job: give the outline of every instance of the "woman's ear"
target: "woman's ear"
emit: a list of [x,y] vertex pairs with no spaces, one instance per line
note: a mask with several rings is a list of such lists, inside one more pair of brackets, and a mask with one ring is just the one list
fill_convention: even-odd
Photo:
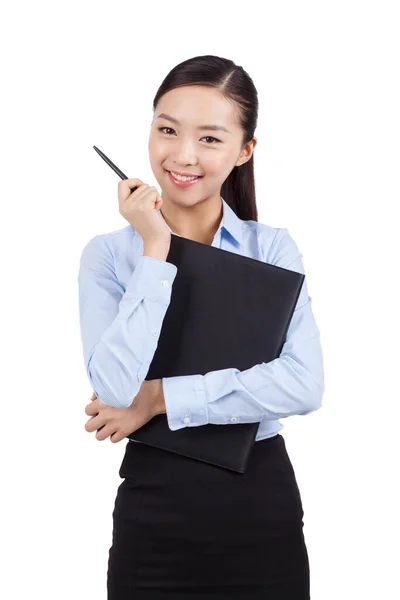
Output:
[[253,139],[245,145],[235,166],[240,166],[248,161],[251,157],[256,146],[258,141],[256,137],[253,137]]

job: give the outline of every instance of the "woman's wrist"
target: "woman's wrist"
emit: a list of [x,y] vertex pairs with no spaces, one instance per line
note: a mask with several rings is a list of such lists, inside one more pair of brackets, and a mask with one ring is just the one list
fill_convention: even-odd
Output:
[[162,383],[162,379],[158,379],[157,382],[156,392],[154,397],[153,406],[154,416],[159,414],[163,414],[166,413],[165,397],[164,396]]

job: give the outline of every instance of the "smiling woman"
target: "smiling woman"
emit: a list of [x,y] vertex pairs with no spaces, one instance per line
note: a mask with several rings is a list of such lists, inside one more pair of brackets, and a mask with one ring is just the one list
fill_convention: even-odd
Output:
[[[322,358],[318,332],[305,280],[280,358],[239,372],[232,368],[207,373],[161,378],[162,396],[170,430],[211,424],[259,422],[257,437],[245,473],[241,474],[128,439],[119,473],[122,480],[114,503],[112,544],[109,550],[107,578],[108,600],[215,599],[244,600],[309,600],[309,563],[303,532],[303,507],[294,472],[280,429],[280,415],[307,414],[319,407],[323,386]],[[143,240],[137,230],[174,233],[215,247],[304,273],[301,254],[287,230],[258,223],[253,166],[258,108],[257,91],[248,73],[229,59],[208,55],[191,58],[177,65],[168,73],[155,96],[148,145],[150,164],[161,190],[161,203],[155,189],[143,184],[134,194],[141,212],[134,222],[119,231],[96,236],[83,251],[79,275],[81,327],[86,368],[99,397],[87,411],[93,415],[101,405],[103,414],[95,416],[90,428],[108,421],[107,404],[127,407],[127,399],[132,398],[130,408],[113,409],[134,414],[142,399],[147,408],[146,376],[156,349],[164,318],[170,302],[177,267],[167,260],[167,249],[150,254],[145,252]],[[134,204],[127,188],[122,201]],[[122,436],[127,424],[120,418]],[[112,422],[103,436],[116,428]]]

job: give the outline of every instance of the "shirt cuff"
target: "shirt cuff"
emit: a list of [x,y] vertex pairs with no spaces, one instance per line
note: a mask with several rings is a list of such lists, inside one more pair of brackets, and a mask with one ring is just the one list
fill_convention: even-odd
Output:
[[139,259],[126,288],[122,301],[133,297],[141,299],[146,298],[154,301],[158,301],[166,305],[170,303],[173,283],[177,274],[177,268],[174,264],[151,257],[143,254]]
[[206,395],[202,375],[194,375],[167,377],[162,378],[162,382],[168,425],[170,430],[174,431],[186,427],[193,427],[208,424],[208,412],[206,402]]

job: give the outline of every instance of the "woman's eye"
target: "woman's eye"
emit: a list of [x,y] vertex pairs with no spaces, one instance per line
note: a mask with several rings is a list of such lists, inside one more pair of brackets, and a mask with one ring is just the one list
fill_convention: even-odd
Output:
[[220,139],[219,141],[217,138],[210,136],[205,136],[205,138],[211,139],[215,140],[216,143],[220,143]]
[[162,130],[168,129],[172,130],[172,131],[174,130],[168,127],[161,127],[160,126],[159,131],[162,131],[164,134],[164,131]]
[[[218,139],[212,136],[204,136],[203,140],[204,139],[210,139],[215,140],[215,143],[220,143],[222,142]],[[163,130],[167,130],[174,131],[172,128],[168,127],[161,127],[160,126],[159,131],[161,131],[167,135],[169,135],[168,133],[163,131]],[[213,143],[209,144],[207,145],[213,145]]]

